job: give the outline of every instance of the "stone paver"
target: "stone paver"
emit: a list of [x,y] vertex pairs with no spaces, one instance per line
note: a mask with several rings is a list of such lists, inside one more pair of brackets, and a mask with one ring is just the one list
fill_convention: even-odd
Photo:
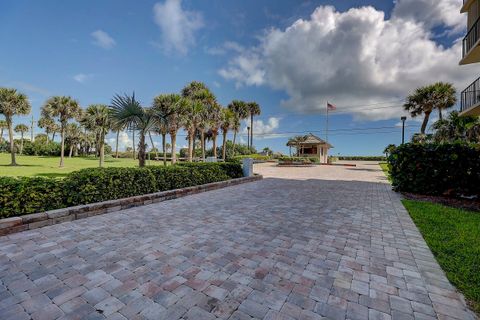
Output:
[[377,164],[359,162],[357,167],[320,166],[305,168],[280,168],[270,164],[256,165],[255,170],[263,174],[264,180],[177,199],[0,237],[0,319],[340,319],[475,319],[461,297],[447,280],[400,201],[399,196],[392,192]]

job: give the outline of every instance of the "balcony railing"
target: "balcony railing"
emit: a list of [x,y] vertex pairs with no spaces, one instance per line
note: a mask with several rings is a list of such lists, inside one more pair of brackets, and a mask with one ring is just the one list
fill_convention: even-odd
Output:
[[462,112],[480,103],[480,76],[461,93],[461,112]]
[[480,15],[479,17],[468,31],[466,35],[463,40],[463,43],[462,58],[464,58],[476,44],[479,39],[480,33]]

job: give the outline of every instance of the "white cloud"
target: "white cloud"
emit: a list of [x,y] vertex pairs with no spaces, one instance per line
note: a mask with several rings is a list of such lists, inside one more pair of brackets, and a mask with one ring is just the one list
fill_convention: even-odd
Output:
[[[126,150],[127,147],[131,147],[133,146],[133,142],[130,136],[125,131],[121,131],[119,135],[119,150],[123,150],[122,151]],[[108,144],[112,147],[113,150],[115,150],[116,142],[116,134],[115,137],[114,137],[107,139]],[[137,144],[137,139],[136,142]]]
[[80,73],[75,75],[74,74],[73,79],[76,81],[83,84],[84,83],[88,80],[92,78],[93,78],[93,74],[88,74]]
[[[370,7],[353,8],[344,12],[338,12],[331,6],[318,6],[308,20],[299,19],[284,30],[273,28],[265,31],[257,46],[246,49],[231,59],[226,66],[219,70],[219,74],[224,78],[235,82],[237,86],[247,85],[254,86],[266,85],[274,89],[285,91],[290,98],[282,102],[283,106],[298,112],[324,112],[327,100],[337,105],[337,112],[350,112],[357,118],[376,120],[393,118],[401,116],[401,100],[416,87],[440,80],[453,82],[459,91],[472,81],[480,71],[480,66],[459,67],[458,63],[461,57],[461,42],[458,41],[450,47],[445,47],[436,43],[430,28],[442,23],[447,27],[456,28],[460,24],[443,11],[450,8],[451,0],[436,1],[438,8],[432,12],[436,17],[429,17],[431,22],[419,21],[415,15],[407,16],[404,10],[410,0],[401,0],[396,3],[395,14],[387,21],[383,12]],[[380,106],[378,102],[388,101],[397,100],[398,102]],[[429,0],[415,0],[416,4],[423,3],[432,4]],[[454,12],[459,15],[460,0]]]
[[92,31],[91,35],[94,39],[94,44],[100,47],[105,49],[109,49],[113,48],[116,44],[116,41],[106,32],[102,30],[97,30],[93,32]]
[[238,53],[242,52],[246,49],[243,46],[236,42],[232,41],[227,41],[222,44],[222,45],[215,47],[205,48],[205,52],[208,54],[213,55],[224,55],[232,51]]
[[188,11],[184,10],[181,5],[181,0],[167,0],[162,3],[156,3],[153,8],[154,14],[154,21],[159,27],[162,33],[163,47],[167,52],[176,51],[184,55],[187,53],[189,48],[195,44],[195,32],[204,26],[203,18],[200,12]]
[[[261,139],[284,137],[284,134],[273,133],[278,129],[280,125],[280,117],[269,117],[266,123],[261,120],[254,120],[253,124],[253,128],[254,138]],[[242,134],[248,134],[247,126],[250,126],[250,121],[245,119],[245,126]]]

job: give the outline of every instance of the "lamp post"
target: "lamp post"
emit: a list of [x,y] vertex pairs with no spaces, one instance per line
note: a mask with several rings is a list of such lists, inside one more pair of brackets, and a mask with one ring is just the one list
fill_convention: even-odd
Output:
[[402,116],[401,118],[402,124],[402,144],[404,144],[404,140],[405,126],[406,116]]
[[251,127],[247,126],[248,135],[247,142],[247,146],[250,153],[250,128]]

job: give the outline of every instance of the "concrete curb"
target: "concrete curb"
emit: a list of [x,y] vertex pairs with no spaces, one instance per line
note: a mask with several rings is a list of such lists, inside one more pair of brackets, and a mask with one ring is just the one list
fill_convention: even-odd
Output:
[[93,216],[122,210],[138,206],[161,202],[186,196],[245,183],[257,181],[264,178],[260,175],[250,176],[218,182],[184,188],[125,198],[59,209],[39,213],[31,214],[15,217],[0,219],[0,236],[38,228],[63,222],[76,220]]

